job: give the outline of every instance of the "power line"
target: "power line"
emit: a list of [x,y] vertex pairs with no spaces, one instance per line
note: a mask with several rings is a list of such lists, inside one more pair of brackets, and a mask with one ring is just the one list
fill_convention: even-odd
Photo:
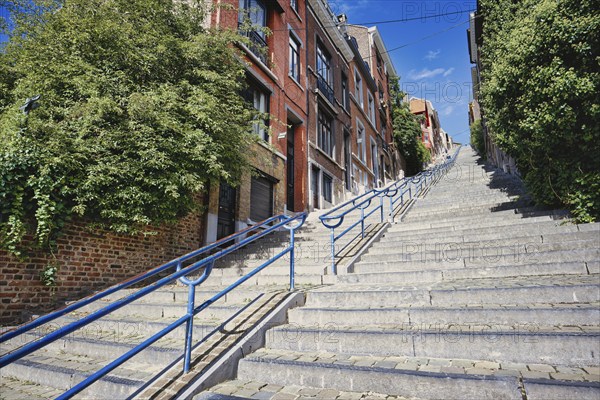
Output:
[[[470,18],[469,20],[461,22],[458,24],[452,26],[440,31],[438,31],[411,42],[398,46],[381,53],[382,54],[386,54],[409,46],[415,44],[419,43],[428,39],[432,37],[434,37],[440,34],[456,28],[461,26],[470,22]],[[366,57],[362,59],[365,60],[369,58],[370,57]]]
[[[353,23],[348,25],[377,25],[393,23],[398,23],[409,22],[418,20],[422,20],[434,18],[438,18],[446,16],[461,14],[468,12],[473,12],[477,10],[472,9],[470,10],[463,10],[445,13],[439,14],[424,15],[422,16],[409,18],[389,20],[375,21],[370,21],[358,23]],[[336,24],[332,24],[330,25],[324,24],[321,26],[325,28],[330,27],[338,27],[341,25],[338,23]],[[280,29],[269,29],[273,32],[280,31],[289,31],[289,28],[284,28]],[[300,31],[308,29],[306,28],[301,28],[292,30],[296,31]]]

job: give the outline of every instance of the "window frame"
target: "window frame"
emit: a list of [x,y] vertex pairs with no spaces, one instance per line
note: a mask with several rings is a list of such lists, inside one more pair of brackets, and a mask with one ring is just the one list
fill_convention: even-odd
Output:
[[334,121],[333,117],[326,112],[319,106],[318,112],[317,125],[317,147],[334,160],[335,149],[334,134]]
[[[259,136],[264,141],[269,142],[269,135],[270,119],[269,115],[270,111],[270,102],[271,92],[252,79],[247,79],[247,84],[248,86],[245,92],[244,96],[247,102],[251,104],[254,109],[265,115],[262,119],[263,126],[262,127],[259,120],[253,123],[253,133]],[[258,100],[259,103],[257,108],[257,93],[261,96]]]
[[375,117],[376,117],[375,110],[374,96],[372,95],[370,91],[367,92],[368,96],[368,100],[367,105],[368,109],[367,114],[369,119],[374,125],[376,124]]
[[[327,50],[324,47],[320,41],[317,41],[316,52],[316,69],[317,75],[325,81],[329,86],[333,87],[333,78],[331,70],[331,56]],[[321,73],[324,65],[326,68],[326,77]]]
[[[289,76],[293,78],[296,82],[300,82],[301,69],[300,60],[300,54],[301,44],[290,32],[289,39],[289,47],[288,58],[289,56],[288,65],[288,72]],[[296,63],[294,64],[292,63],[295,58]],[[294,49],[294,45],[296,46]]]
[[364,98],[363,81],[362,77],[359,72],[355,67],[354,76],[354,80],[355,88],[354,95],[356,99],[356,100],[362,109],[364,106]]
[[342,72],[341,76],[342,92],[342,106],[345,110],[349,110],[350,101],[349,98],[350,91],[348,78],[346,74]]
[[359,160],[366,164],[366,131],[364,126],[361,121],[357,118],[357,153]]

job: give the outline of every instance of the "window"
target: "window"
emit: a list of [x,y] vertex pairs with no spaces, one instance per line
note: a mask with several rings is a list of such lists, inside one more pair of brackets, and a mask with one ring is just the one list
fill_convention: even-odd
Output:
[[327,52],[323,48],[320,42],[317,46],[317,58],[316,62],[317,72],[318,76],[326,83],[331,86],[331,58]]
[[298,0],[291,0],[290,2],[291,8],[297,12],[298,12],[299,9]]
[[318,78],[317,79],[317,86],[319,90],[327,99],[330,103],[335,104],[335,96],[332,87],[333,86],[331,68],[331,57],[327,53],[319,42],[317,45],[316,65]]
[[[266,63],[266,56],[263,50],[267,45],[265,32],[261,28],[267,27],[267,10],[265,4],[260,0],[239,0],[238,23],[238,27],[241,34],[248,37],[254,44],[249,49],[264,63]],[[248,31],[248,24],[252,27]]]
[[333,157],[333,152],[334,144],[333,140],[332,121],[331,117],[321,110],[319,110],[318,125],[317,134],[318,132],[318,147],[331,157]]
[[378,152],[376,143],[372,138],[371,140],[371,169],[376,177],[377,175],[378,177],[378,162],[377,164]]
[[359,70],[355,70],[355,96],[356,100],[360,105],[362,108],[364,104],[363,88],[362,79],[358,71]]
[[366,158],[366,151],[365,134],[365,130],[363,125],[358,121],[357,122],[357,148],[358,156],[361,161],[365,162]]
[[375,124],[375,110],[374,99],[371,93],[369,91],[368,94],[368,116],[370,121],[374,124]]
[[270,97],[269,92],[259,86],[251,80],[248,84],[248,88],[244,96],[247,102],[253,105],[255,109],[264,115],[260,116],[253,126],[254,133],[266,141],[270,140],[267,127],[269,126],[269,120],[267,115],[269,112],[269,103]]
[[333,203],[333,178],[328,175],[324,173],[322,175],[322,189],[323,199],[329,203]]
[[348,79],[346,75],[342,73],[341,84],[342,82],[342,105],[344,109],[348,110],[349,108],[349,94]]
[[300,44],[296,41],[297,40],[290,35],[289,44],[289,75],[297,81],[300,82],[300,59],[299,54]]
[[262,221],[272,216],[273,214],[273,187],[274,185],[273,181],[265,177],[261,176],[259,177],[251,177],[251,191],[250,214],[250,219],[256,222]]
[[378,51],[376,55],[376,60],[377,68],[380,74],[381,73],[384,71],[382,71],[383,65],[383,61]]

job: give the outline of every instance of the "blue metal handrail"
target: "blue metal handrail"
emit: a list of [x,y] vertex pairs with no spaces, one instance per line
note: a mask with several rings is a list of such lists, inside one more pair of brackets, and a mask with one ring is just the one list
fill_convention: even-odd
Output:
[[[175,272],[90,314],[0,357],[0,368],[5,366],[59,339],[164,286],[178,279],[188,286],[188,306],[186,314],[79,383],[57,398],[68,399],[86,388],[181,325],[187,323],[184,356],[184,372],[188,373],[190,365],[192,345],[193,317],[243,283],[288,253],[290,254],[290,290],[294,290],[294,236],[295,230],[302,226],[306,219],[306,213],[301,213],[291,217],[281,215],[273,217],[203,248],[192,252],[123,283],[110,288],[48,315],[42,323],[31,322],[0,336],[0,343],[7,340],[90,303],[92,298],[96,300],[162,272],[171,267],[176,267]],[[277,254],[198,306],[194,308],[195,288],[207,279],[212,271],[215,261],[233,252],[246,245],[280,229],[288,229],[290,233],[290,245]],[[238,242],[186,267],[181,266],[183,262],[249,233],[255,231],[253,235],[242,239]],[[186,277],[200,270],[204,271],[199,278],[192,280]]]
[[[384,198],[389,197],[389,210],[387,214],[390,221],[394,222],[394,212],[397,208],[400,201],[400,208],[405,204],[404,197],[408,191],[408,200],[417,196],[451,167],[460,151],[460,146],[451,157],[443,163],[435,166],[430,170],[423,171],[412,177],[407,177],[393,183],[382,189],[374,189],[339,205],[319,217],[323,225],[330,230],[331,254],[331,269],[333,274],[337,275],[337,269],[335,257],[347,247],[358,237],[365,238],[365,231],[365,220],[375,213],[380,211],[380,222],[384,223]],[[356,210],[360,210],[360,219],[355,222],[336,235],[335,229],[343,223],[344,217]],[[347,243],[336,251],[335,245],[337,241],[360,224],[360,232]],[[380,203],[365,215],[365,211],[377,197]],[[350,206],[351,207],[343,211],[338,211]]]

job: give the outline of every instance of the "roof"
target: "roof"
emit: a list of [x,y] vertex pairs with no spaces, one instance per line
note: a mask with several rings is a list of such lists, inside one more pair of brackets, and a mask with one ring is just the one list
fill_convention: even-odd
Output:
[[414,114],[418,113],[422,113],[426,111],[426,104],[425,100],[416,98],[411,98],[410,101],[410,112]]

